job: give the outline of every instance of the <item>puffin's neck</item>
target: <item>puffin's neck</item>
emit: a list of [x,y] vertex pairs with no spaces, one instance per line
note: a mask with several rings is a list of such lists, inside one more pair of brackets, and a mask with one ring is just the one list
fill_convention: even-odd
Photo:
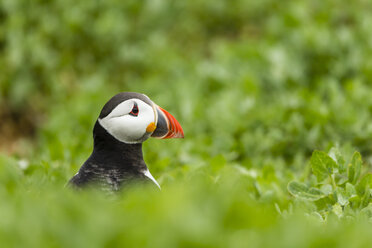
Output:
[[133,170],[142,171],[147,169],[146,165],[143,158],[142,143],[133,144],[129,144],[121,142],[116,139],[107,132],[97,121],[94,127],[93,135],[94,137],[94,149],[91,158],[98,162],[101,166],[109,168],[118,168],[122,170]]

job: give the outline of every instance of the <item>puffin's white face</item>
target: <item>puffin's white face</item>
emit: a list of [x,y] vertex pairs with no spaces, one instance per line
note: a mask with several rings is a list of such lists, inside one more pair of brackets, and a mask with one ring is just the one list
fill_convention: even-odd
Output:
[[132,98],[121,103],[116,106],[108,115],[103,118],[98,119],[98,121],[103,128],[114,137],[118,140],[122,142],[131,144],[136,143],[140,143],[148,139],[155,129],[156,127],[155,123],[157,123],[157,112],[155,104],[152,106],[137,98]]

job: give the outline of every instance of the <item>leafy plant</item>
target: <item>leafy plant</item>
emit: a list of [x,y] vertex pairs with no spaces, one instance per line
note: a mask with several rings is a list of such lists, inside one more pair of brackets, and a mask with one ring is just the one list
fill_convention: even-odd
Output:
[[346,163],[343,157],[336,148],[332,148],[328,154],[322,151],[314,151],[311,158],[310,163],[313,175],[316,177],[315,183],[310,177],[308,181],[304,183],[296,181],[291,181],[288,185],[288,190],[296,199],[307,202],[316,206],[316,212],[320,214],[326,220],[330,214],[334,214],[341,218],[352,217],[362,211],[369,211],[371,201],[372,183],[372,174],[368,172],[364,174],[362,173],[363,163],[361,156],[359,152],[355,152],[351,158],[349,163]]

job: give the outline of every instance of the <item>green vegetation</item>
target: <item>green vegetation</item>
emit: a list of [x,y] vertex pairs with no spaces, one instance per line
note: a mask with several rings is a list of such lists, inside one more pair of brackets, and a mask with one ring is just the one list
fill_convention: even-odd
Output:
[[[0,6],[0,148],[4,151],[0,158],[0,247],[311,247],[370,247],[372,242],[371,172],[372,150],[372,45],[371,35],[372,19],[370,2],[362,0],[345,2],[333,0],[314,1],[234,0],[227,1],[117,0],[76,1],[70,0],[1,0]],[[93,191],[73,192],[63,187],[90,154],[92,147],[92,128],[102,106],[111,96],[122,91],[143,92],[175,116],[184,128],[185,140],[147,140],[144,146],[145,159],[153,175],[163,187],[160,193],[147,188],[130,188],[113,199]]]
[[368,219],[372,217],[372,205],[370,203],[372,180],[372,174],[368,173],[361,177],[362,167],[362,162],[360,154],[355,152],[348,166],[340,153],[336,150],[332,148],[331,153],[335,157],[333,158],[323,152],[315,151],[311,159],[311,164],[312,170],[317,180],[309,180],[308,184],[314,184],[314,187],[310,187],[306,184],[293,181],[288,184],[288,191],[298,199],[302,200],[306,203],[309,213],[319,217],[321,221],[328,220],[329,216],[335,215],[342,219],[349,219],[353,220],[361,214]]

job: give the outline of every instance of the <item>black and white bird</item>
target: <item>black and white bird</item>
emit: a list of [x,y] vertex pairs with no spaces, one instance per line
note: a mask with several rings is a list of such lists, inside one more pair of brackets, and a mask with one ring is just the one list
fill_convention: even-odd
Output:
[[80,188],[91,185],[95,185],[105,191],[118,191],[128,184],[145,181],[153,183],[160,188],[159,185],[149,171],[143,158],[142,147],[142,143],[150,137],[163,139],[172,138],[183,138],[184,136],[182,128],[178,121],[169,113],[154,103],[145,95],[139,93],[129,92],[118,93],[105,104],[93,129],[94,147],[92,154],[82,166],[77,174],[69,180],[69,185],[78,188]]

